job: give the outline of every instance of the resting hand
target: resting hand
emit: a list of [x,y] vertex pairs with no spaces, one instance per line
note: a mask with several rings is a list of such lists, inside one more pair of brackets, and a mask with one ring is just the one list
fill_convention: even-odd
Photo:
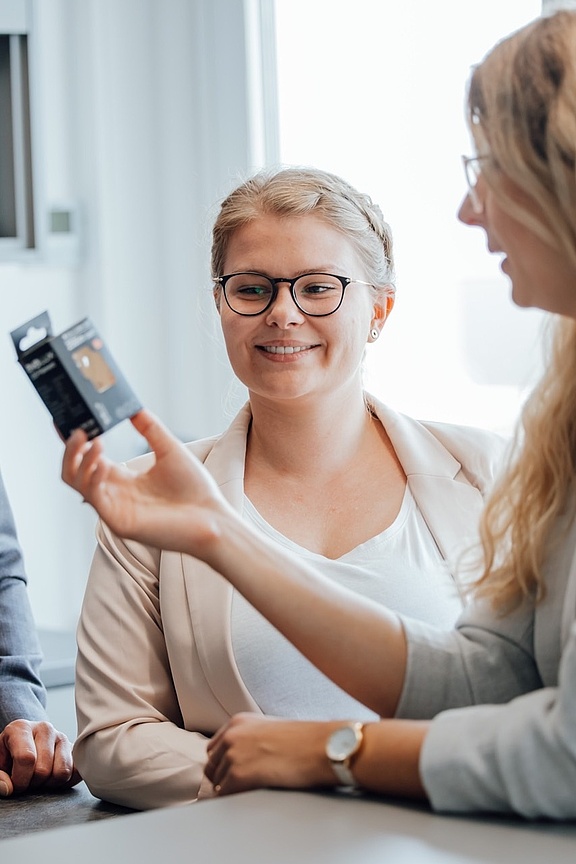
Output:
[[80,781],[80,776],[73,766],[71,743],[63,733],[59,732],[49,722],[36,722],[18,719],[8,724],[0,734],[0,794],[4,797],[29,791],[62,789],[72,787]]
[[62,465],[62,479],[81,494],[85,501],[89,502],[115,533],[125,538],[142,541],[158,547],[201,556],[203,547],[220,534],[218,516],[230,510],[214,481],[197,459],[148,411],[142,410],[132,418],[132,425],[147,441],[155,456],[155,464],[145,473],[137,473],[124,466],[116,465],[105,457],[100,437],[87,441],[86,434],[78,429],[68,438]]
[[332,722],[293,721],[267,717],[256,714],[242,713],[236,715],[212,737],[207,748],[208,758],[205,768],[206,775],[214,785],[217,794],[229,794],[264,787],[289,788],[307,788],[317,786],[333,786],[337,781],[325,754],[325,743],[331,731],[341,724]]

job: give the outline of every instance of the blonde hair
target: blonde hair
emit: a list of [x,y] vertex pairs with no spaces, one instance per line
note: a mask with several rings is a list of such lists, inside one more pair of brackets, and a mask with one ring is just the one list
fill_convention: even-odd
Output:
[[[481,164],[484,178],[507,212],[534,232],[576,266],[576,12],[563,11],[537,20],[496,45],[473,72],[468,89],[469,122],[479,154],[490,157]],[[503,613],[515,608],[526,596],[539,603],[545,595],[543,563],[551,551],[555,529],[561,517],[573,511],[576,468],[576,321],[570,318],[556,320],[548,368],[526,405],[516,435],[514,456],[486,506],[481,523],[483,574],[474,587],[475,595],[486,598]],[[533,201],[530,213],[508,197],[498,179],[503,175],[522,188]]]
[[[249,178],[230,193],[222,203],[213,228],[211,262],[213,279],[223,274],[223,268],[229,241],[235,230],[244,224],[265,214],[290,217],[313,214],[321,218],[343,234],[354,246],[366,270],[367,280],[377,289],[394,290],[394,263],[391,231],[379,208],[368,195],[359,192],[339,176],[313,168],[285,167],[264,170]],[[219,285],[215,286],[215,294],[218,301]]]

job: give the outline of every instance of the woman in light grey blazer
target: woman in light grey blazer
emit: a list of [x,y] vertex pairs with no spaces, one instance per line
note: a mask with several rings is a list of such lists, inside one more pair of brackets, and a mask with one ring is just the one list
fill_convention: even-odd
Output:
[[[80,779],[73,771],[71,745],[66,736],[54,729],[46,713],[46,694],[38,673],[42,657],[26,589],[27,578],[12,513],[2,478],[0,475],[0,796],[5,797],[14,793],[20,794],[29,790],[52,789],[73,785]],[[36,754],[34,760],[30,760],[30,753]]]
[[[394,412],[362,389],[362,361],[368,346],[379,338],[394,301],[391,234],[377,205],[340,178],[316,169],[266,170],[243,183],[223,201],[213,231],[214,296],[231,365],[250,393],[247,404],[223,435],[189,445],[243,525],[292,559],[317,569],[328,582],[422,620],[452,627],[462,605],[451,567],[460,545],[476,534],[484,498],[499,463],[504,441],[492,433],[446,424],[422,423]],[[94,795],[131,807],[144,808],[189,802],[214,792],[204,774],[208,738],[239,710],[321,721],[353,715],[368,721],[378,717],[319,672],[199,557],[182,555],[154,546],[126,542],[102,523],[79,622],[76,685],[78,735],[73,755],[83,777]],[[131,464],[134,470],[146,470],[149,456]]]

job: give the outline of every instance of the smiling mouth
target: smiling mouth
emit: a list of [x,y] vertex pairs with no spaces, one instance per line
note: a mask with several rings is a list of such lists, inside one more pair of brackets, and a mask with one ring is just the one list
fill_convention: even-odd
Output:
[[256,346],[261,350],[267,353],[278,354],[293,354],[308,350],[314,347],[313,345],[306,345],[304,346]]

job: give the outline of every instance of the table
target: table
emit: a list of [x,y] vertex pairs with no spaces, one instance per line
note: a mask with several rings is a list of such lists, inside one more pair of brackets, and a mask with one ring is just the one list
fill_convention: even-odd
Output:
[[75,825],[99,820],[115,816],[134,813],[138,811],[104,802],[92,796],[85,784],[81,783],[65,792],[27,794],[26,796],[4,799],[0,799],[0,843],[8,838],[39,831],[44,831],[60,826]]
[[338,793],[261,790],[232,796],[73,826],[44,831],[0,842],[0,860],[28,864],[48,861],[60,864],[103,864],[192,862],[199,864],[346,864],[515,864],[573,864],[576,859],[576,823],[525,822],[511,819],[433,815],[426,807]]

